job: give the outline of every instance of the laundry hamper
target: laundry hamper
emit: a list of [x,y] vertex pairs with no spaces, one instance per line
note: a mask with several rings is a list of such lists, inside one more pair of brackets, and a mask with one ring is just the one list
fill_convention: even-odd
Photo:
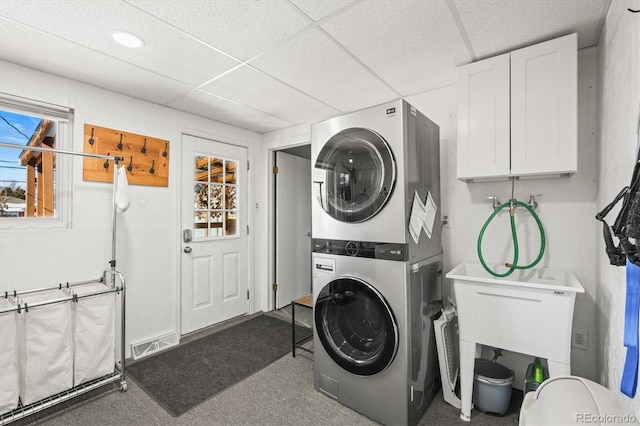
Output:
[[20,381],[20,397],[23,405],[28,405],[49,396],[59,393],[72,387],[73,381],[73,361],[71,331],[71,300],[65,300],[41,306],[28,306],[41,302],[63,299],[68,296],[63,290],[50,290],[32,294],[20,296],[21,304],[26,304],[29,309],[22,309],[18,315],[17,328],[19,377]]
[[74,384],[77,385],[113,373],[115,364],[115,325],[114,321],[115,301],[115,293],[108,293],[94,296],[80,297],[84,295],[109,289],[103,284],[97,283],[74,287],[73,292],[79,296],[77,303],[74,303],[72,308],[74,351]]
[[[19,392],[19,381],[17,360],[16,337],[17,315],[16,311],[0,313],[0,345],[0,414],[10,411],[16,408],[18,404]],[[5,298],[0,298],[0,310],[16,307]]]

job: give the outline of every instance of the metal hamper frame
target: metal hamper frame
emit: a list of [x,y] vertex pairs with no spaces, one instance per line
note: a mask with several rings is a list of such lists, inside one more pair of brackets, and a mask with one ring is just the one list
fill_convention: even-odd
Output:
[[[120,390],[124,393],[127,389],[125,366],[125,325],[126,307],[125,290],[126,286],[124,275],[116,270],[116,234],[117,212],[116,200],[117,186],[117,163],[123,160],[122,157],[43,148],[9,144],[0,142],[0,147],[12,148],[96,158],[114,161],[112,208],[112,250],[110,263],[110,268],[106,269],[99,278],[80,282],[61,284],[55,286],[23,291],[5,292],[4,297],[13,301],[15,306],[8,308],[0,309],[0,315],[16,311],[20,313],[22,309],[27,310],[34,307],[70,301],[75,302],[82,298],[91,297],[111,293],[117,293],[120,297],[121,320],[120,341],[120,360],[116,362],[112,373],[78,385],[59,393],[25,406],[20,401],[17,408],[5,413],[0,413],[0,425],[4,425],[36,413],[116,381],[120,380]],[[31,304],[20,303],[19,295],[31,294],[50,290],[61,289],[71,290],[72,287],[92,283],[110,283],[110,286],[103,290],[87,293],[80,296],[72,293],[64,297]],[[120,280],[120,285],[116,287],[116,278]],[[107,275],[111,276],[108,282]]]

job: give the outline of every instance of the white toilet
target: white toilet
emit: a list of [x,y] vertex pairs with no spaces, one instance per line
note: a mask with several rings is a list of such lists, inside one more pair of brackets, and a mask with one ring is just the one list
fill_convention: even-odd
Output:
[[575,376],[558,376],[547,380],[540,385],[536,392],[530,392],[526,394],[520,411],[519,426],[547,425],[551,426],[588,424],[595,425],[640,424],[634,413],[630,412],[621,399],[608,389],[590,380]]

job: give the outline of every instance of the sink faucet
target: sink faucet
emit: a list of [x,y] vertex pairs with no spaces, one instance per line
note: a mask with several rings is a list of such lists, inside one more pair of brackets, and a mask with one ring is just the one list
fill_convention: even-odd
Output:
[[541,194],[530,194],[528,205],[534,210],[538,207],[538,202],[536,201],[536,197],[539,197],[543,195]]
[[495,211],[501,204],[498,200],[497,196],[493,195],[495,196],[487,196],[488,201],[489,200],[492,200],[492,209]]

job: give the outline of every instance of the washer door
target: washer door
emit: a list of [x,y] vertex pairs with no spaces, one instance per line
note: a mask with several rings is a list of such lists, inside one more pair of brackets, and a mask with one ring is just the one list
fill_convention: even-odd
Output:
[[366,221],[377,214],[383,207],[392,193],[396,176],[396,167],[392,152],[386,141],[379,134],[367,129],[351,128],[340,132],[329,139],[320,152],[315,165],[313,177],[313,186],[315,195],[322,208],[330,215],[339,221],[353,223]]
[[398,326],[392,311],[384,297],[373,287],[360,279],[349,277],[343,277],[330,282],[321,291],[316,299],[315,310],[315,322],[317,335],[327,353],[340,366],[346,370],[357,375],[368,376],[379,373],[389,366],[396,355],[398,344]]

